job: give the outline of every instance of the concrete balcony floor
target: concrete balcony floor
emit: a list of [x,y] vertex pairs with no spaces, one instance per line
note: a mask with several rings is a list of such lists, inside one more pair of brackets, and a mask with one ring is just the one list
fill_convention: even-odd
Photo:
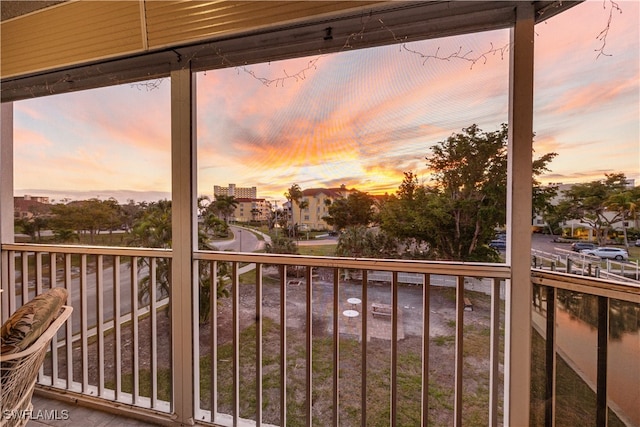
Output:
[[[156,424],[149,423],[126,417],[66,402],[50,399],[40,396],[34,395],[32,400],[33,404],[33,415],[36,419],[32,419],[27,423],[27,427],[42,427],[46,426],[63,427],[134,427],[155,426]],[[46,416],[53,414],[57,416]],[[46,419],[48,418],[59,418],[57,419]]]

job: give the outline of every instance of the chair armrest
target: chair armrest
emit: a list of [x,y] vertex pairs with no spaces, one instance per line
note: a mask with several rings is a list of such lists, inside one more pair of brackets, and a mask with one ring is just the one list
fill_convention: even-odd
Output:
[[51,340],[58,330],[67,320],[70,316],[74,308],[70,306],[62,306],[61,312],[57,317],[34,343],[26,349],[20,352],[6,355],[0,355],[0,362],[3,362],[23,358],[37,351],[44,346]]

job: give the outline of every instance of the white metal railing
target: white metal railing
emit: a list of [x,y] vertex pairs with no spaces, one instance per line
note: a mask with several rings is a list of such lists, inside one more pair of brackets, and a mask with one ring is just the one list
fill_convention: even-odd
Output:
[[[158,358],[158,343],[163,337],[170,347],[169,330],[159,330],[158,311],[168,304],[168,296],[158,294],[157,264],[169,265],[171,257],[171,251],[156,249],[15,244],[3,244],[2,248],[3,266],[7,266],[7,283],[3,283],[3,320],[18,307],[50,287],[64,287],[69,293],[68,304],[74,307],[73,315],[65,325],[65,329],[52,339],[52,350],[39,373],[39,384],[56,389],[63,389],[138,408],[147,408],[152,413],[171,413],[171,399],[159,397],[158,386],[161,377],[171,377],[169,361],[160,369]],[[141,340],[140,322],[145,322],[145,341]],[[149,291],[144,296],[140,294],[141,284]],[[144,379],[139,376],[142,371],[146,374]],[[162,368],[164,375],[158,374]]]
[[[390,425],[466,424],[471,416],[480,416],[488,426],[503,424],[503,344],[505,279],[511,274],[507,265],[336,258],[218,252],[195,252],[193,270],[202,283],[221,283],[230,296],[199,292],[193,313],[196,420],[217,425],[310,425],[367,424],[383,415]],[[3,265],[7,266],[2,285],[3,317],[53,284],[67,288],[76,315],[54,340],[49,358],[40,372],[39,383],[47,389],[74,392],[79,398],[95,399],[169,423],[178,395],[171,397],[172,380],[170,322],[163,310],[170,300],[159,293],[161,272],[171,261],[170,250],[16,244],[2,245]],[[534,271],[534,321],[544,296],[545,313],[559,290],[640,305],[640,289],[631,285],[567,274]],[[603,410],[613,410],[622,419],[627,420],[624,404],[618,405],[611,395]],[[556,374],[551,363],[545,376],[552,386]],[[591,384],[601,403],[603,386]],[[556,336],[548,320],[544,336]],[[547,341],[547,352],[558,347],[554,340]],[[140,289],[148,284],[148,297],[141,297]],[[211,316],[201,316],[209,305]],[[451,379],[440,377],[448,371]]]
[[[212,292],[210,302],[213,312],[207,325],[210,334],[195,341],[197,345],[194,366],[204,367],[196,373],[196,389],[201,391],[195,415],[199,421],[225,425],[339,425],[369,425],[383,413],[391,425],[426,425],[441,402],[437,402],[435,389],[451,390],[450,409],[440,411],[446,422],[459,424],[468,417],[483,414],[488,425],[502,424],[502,375],[498,367],[504,363],[500,347],[503,285],[510,272],[506,265],[358,259],[214,252],[200,252],[194,255],[198,263],[211,263],[215,282],[220,263],[228,263],[230,299],[222,301]],[[472,393],[467,384],[479,380],[471,366],[482,363],[464,351],[465,340],[479,339],[487,353],[482,365],[486,401],[482,409],[462,407]],[[439,384],[440,379],[428,373],[438,370],[429,356],[443,340],[448,347],[445,365],[451,365],[453,384]],[[420,385],[410,403],[404,380],[407,376]],[[348,366],[378,367],[382,356],[385,376],[368,368],[352,370]],[[443,291],[449,296],[444,305],[434,305],[434,294]],[[416,339],[421,344],[411,350],[402,344]],[[405,359],[415,360],[421,368],[406,367]],[[376,402],[380,391],[384,389],[385,403]],[[482,322],[482,334],[475,331]],[[415,275],[420,277],[420,284],[415,283]],[[230,319],[223,326],[220,319]],[[321,363],[325,370],[315,368]]]
[[622,281],[637,285],[640,284],[640,268],[637,261],[621,261],[605,259],[561,248],[554,248],[555,253],[551,253],[535,249],[531,250],[533,268],[545,269],[553,271],[561,271],[584,276],[596,277],[600,277],[615,281]]

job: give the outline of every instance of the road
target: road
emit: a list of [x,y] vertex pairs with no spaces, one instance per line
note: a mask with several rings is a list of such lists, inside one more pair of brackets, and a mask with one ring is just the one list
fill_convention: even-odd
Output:
[[[233,233],[233,239],[212,241],[211,245],[222,251],[228,250],[242,252],[253,252],[264,248],[265,241],[258,238],[251,230],[237,226],[230,226]],[[120,266],[120,315],[130,314],[131,304],[131,272],[129,264],[123,262]],[[106,264],[103,270],[103,300],[104,308],[103,317],[107,320],[113,318],[113,266]],[[86,287],[87,291],[86,300],[88,305],[87,310],[87,319],[89,327],[95,326],[97,318],[96,277],[95,272],[88,272]],[[532,248],[551,253],[555,253],[557,248],[568,250],[570,244],[553,242],[553,236],[538,234],[533,234],[532,239]],[[77,271],[72,271],[71,290],[70,300],[74,307],[81,307],[80,300],[80,279]],[[337,239],[324,239],[320,240],[300,241],[300,245],[318,245],[335,244]],[[72,322],[74,326],[74,331],[79,328],[81,311],[76,309],[73,314]],[[138,277],[144,277],[147,273],[147,269],[138,272]],[[59,274],[58,283],[62,283],[64,277]]]
[[227,250],[241,252],[253,252],[264,249],[265,241],[258,238],[254,231],[243,227],[233,225],[229,227],[233,234],[233,239],[223,240],[212,240],[209,242],[209,246],[218,250],[223,251]]
[[[220,250],[229,250],[241,252],[252,252],[264,248],[265,240],[260,240],[254,233],[247,229],[235,226],[231,226],[235,238],[228,240],[211,242]],[[93,328],[97,322],[97,274],[90,265],[86,277],[86,292],[85,299],[87,303],[87,328]],[[113,266],[105,261],[102,275],[103,279],[103,293],[102,297],[103,307],[103,317],[105,321],[112,320],[114,315]],[[130,315],[132,305],[131,284],[131,267],[129,262],[121,262],[120,267],[120,280],[119,284],[120,294],[120,316]],[[74,333],[80,330],[81,309],[80,270],[76,267],[72,267],[71,278],[69,286],[70,292],[69,303],[77,308],[72,315],[71,321]],[[57,285],[62,285],[64,281],[64,269],[58,269]],[[137,278],[148,276],[148,268],[144,267],[137,272]],[[21,285],[18,285],[18,292],[21,292]],[[19,276],[16,282],[21,283]]]

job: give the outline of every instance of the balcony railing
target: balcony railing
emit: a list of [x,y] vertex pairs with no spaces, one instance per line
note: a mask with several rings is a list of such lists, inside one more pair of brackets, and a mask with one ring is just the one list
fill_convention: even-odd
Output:
[[[504,297],[510,272],[507,265],[355,259],[197,251],[193,257],[195,282],[192,314],[195,418],[199,423],[223,425],[461,425],[502,425],[504,406]],[[3,280],[3,315],[53,285],[68,288],[75,315],[55,340],[38,380],[45,390],[70,393],[93,402],[118,403],[122,410],[170,423],[173,409],[182,396],[173,390],[173,378],[169,284],[172,252],[166,250],[12,244],[2,246],[3,265],[9,266]],[[635,396],[613,373],[612,359],[638,374],[638,363],[624,359],[625,345],[638,346],[638,313],[640,290],[632,286],[562,274],[534,271],[532,307],[534,359],[532,373],[532,425],[567,418],[567,395],[586,408],[612,421],[637,423],[637,407],[630,407],[614,390],[622,384],[627,398]],[[565,338],[568,328],[582,328],[598,332],[598,339],[578,335],[576,349],[570,349]],[[559,385],[582,383],[586,397],[573,397]],[[595,371],[574,355],[586,349],[596,356]]]
[[595,420],[597,426],[640,426],[640,364],[637,359],[640,348],[640,285],[614,282],[568,274],[543,272],[539,270],[532,273],[533,293],[532,342],[533,346],[532,373],[532,425],[575,425],[593,425]]

